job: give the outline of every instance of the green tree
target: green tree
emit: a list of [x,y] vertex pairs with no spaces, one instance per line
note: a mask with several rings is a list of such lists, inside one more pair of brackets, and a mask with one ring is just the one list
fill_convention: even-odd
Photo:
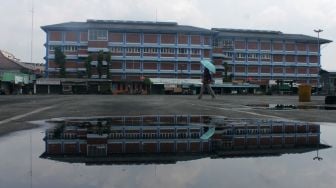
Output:
[[104,54],[102,50],[100,51],[99,52],[97,58],[97,62],[98,62],[97,66],[98,76],[99,74],[99,79],[101,79],[102,75],[102,63],[104,59]]
[[109,80],[111,76],[110,73],[109,68],[110,70],[111,56],[111,52],[110,51],[106,54],[105,59],[106,63],[107,61],[107,66],[106,70],[107,68],[106,73],[107,77]]
[[86,59],[85,65],[87,78],[91,78],[92,74],[91,69],[91,65],[92,57],[93,56],[89,55],[88,56]]
[[227,62],[225,62],[223,63],[224,71],[224,75],[223,82],[230,81],[232,80],[230,79],[232,78],[228,77],[228,72],[229,66]]
[[143,80],[143,84],[146,86],[146,90],[148,94],[149,94],[149,93],[151,89],[152,81],[148,78],[146,78]]
[[66,76],[66,70],[65,65],[66,61],[66,57],[62,51],[60,47],[56,47],[55,50],[55,63],[59,66],[60,70],[59,72],[60,76],[60,78],[65,78]]

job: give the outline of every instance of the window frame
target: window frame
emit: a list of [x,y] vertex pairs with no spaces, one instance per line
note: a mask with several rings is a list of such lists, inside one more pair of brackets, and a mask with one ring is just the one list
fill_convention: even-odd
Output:
[[[103,30],[95,29],[91,29],[93,30],[89,30],[88,33],[88,41],[108,41],[108,30]],[[102,36],[99,36],[99,34],[103,34],[104,32],[105,36],[106,37]]]

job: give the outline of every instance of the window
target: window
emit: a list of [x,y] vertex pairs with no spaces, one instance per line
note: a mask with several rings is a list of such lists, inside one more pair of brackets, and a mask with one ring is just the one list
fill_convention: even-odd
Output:
[[265,59],[270,60],[270,54],[261,54],[260,57],[261,59]]
[[50,139],[52,139],[54,137],[54,133],[48,133],[48,136],[46,136]]
[[217,39],[218,40],[214,40],[214,47],[219,47],[219,40]]
[[174,54],[175,53],[175,49],[171,48],[161,48],[160,51],[160,53],[165,54]]
[[245,54],[243,53],[237,53],[236,56],[238,58],[245,58]]
[[258,59],[258,54],[254,53],[249,53],[248,55],[248,59]]
[[218,39],[219,40],[215,40],[214,46],[219,48],[223,48],[223,47],[227,48],[228,47],[232,48],[233,46],[233,42],[232,40],[228,40]]
[[61,46],[49,46],[49,50],[52,51],[56,50],[54,49]]
[[63,51],[68,52],[73,52],[77,51],[77,46],[64,46]]
[[151,133],[151,138],[156,138],[156,133]]
[[191,49],[191,54],[196,55],[200,55],[200,49]]
[[92,41],[107,41],[108,39],[107,34],[108,34],[107,30],[89,30],[89,40]]
[[224,47],[232,47],[233,45],[233,41],[231,40],[223,40],[222,43]]
[[179,48],[178,51],[179,54],[188,54],[188,49],[183,48]]
[[120,47],[111,47],[110,49],[112,53],[121,53],[122,52],[122,48]]
[[156,48],[144,48],[144,53],[157,53],[158,51],[158,49]]
[[224,52],[224,57],[228,58],[232,58],[232,53],[230,52]]
[[132,48],[126,48],[126,53],[140,53],[140,48],[130,47]]

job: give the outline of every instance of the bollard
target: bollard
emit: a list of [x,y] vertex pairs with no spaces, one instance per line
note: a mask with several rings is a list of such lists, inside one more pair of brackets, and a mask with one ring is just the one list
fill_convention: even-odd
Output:
[[298,89],[299,98],[299,102],[310,102],[311,100],[311,87],[312,86],[308,85],[304,84],[306,85],[300,85]]

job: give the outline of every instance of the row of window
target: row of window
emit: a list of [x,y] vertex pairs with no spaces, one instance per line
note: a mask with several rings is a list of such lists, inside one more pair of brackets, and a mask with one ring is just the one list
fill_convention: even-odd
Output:
[[[260,59],[265,59],[270,60],[271,58],[271,54],[264,54],[252,53],[248,53],[247,56],[250,59],[258,59],[259,55],[260,57]],[[245,58],[246,56],[246,54],[244,53],[236,53],[236,56],[234,57],[239,58]],[[231,58],[233,56],[232,53],[226,52],[225,54],[224,52],[224,57],[229,57]]]
[[108,31],[106,30],[89,30],[89,40],[92,41],[107,41],[108,39]]
[[172,133],[162,133],[158,134],[154,133],[143,133],[141,138],[141,134],[139,133],[124,133],[126,134],[120,133],[110,133],[109,136],[109,138],[114,139],[166,139],[185,138],[199,138],[201,134],[197,133],[190,133],[189,137],[187,133],[176,133],[178,134]]
[[49,46],[49,50],[52,51],[54,51],[57,47],[61,48],[62,51],[67,52],[73,52],[77,51],[78,47],[74,45],[67,45],[62,47],[60,46]]
[[[60,136],[61,139],[73,139],[77,138],[77,134],[73,133],[62,133]],[[54,138],[55,134],[53,132],[49,132],[47,135],[47,138],[50,139]]]
[[[233,49],[235,45],[233,41],[234,40],[222,39],[218,39],[214,40],[214,45],[212,45],[216,48]],[[285,48],[288,48],[285,50],[290,51],[296,51],[295,49],[295,45],[299,46],[298,49],[298,51],[306,51],[306,44],[302,43],[299,44],[295,43],[285,43],[285,45],[289,45],[290,46]],[[262,47],[268,50],[271,48],[271,43],[269,42],[262,42],[261,47]],[[256,48],[258,44],[257,43],[259,42],[253,42],[254,47]],[[283,43],[281,41],[280,43],[276,43],[277,45],[281,45],[282,47]],[[239,41],[240,44],[245,44],[245,41]],[[311,47],[315,49],[317,47]],[[265,45],[267,46],[262,46]]]
[[[189,52],[194,55],[199,55],[201,54],[201,50],[199,49],[195,49],[177,48],[179,49],[171,48],[154,48],[146,47],[144,48],[143,49],[143,53],[147,53],[151,54],[153,53],[157,53],[160,51],[161,54],[175,54],[175,53],[177,49],[178,54],[188,54]],[[124,49],[126,53],[140,53],[140,52],[142,48],[132,47],[128,47]],[[113,53],[121,53],[123,52],[123,48],[121,47],[111,47],[110,50]]]
[[[161,54],[175,54],[176,49],[174,48],[143,48],[143,53],[158,53],[159,50]],[[201,50],[199,49],[192,49],[180,48],[176,50],[178,50],[178,54],[188,54],[188,52],[189,50],[192,55],[199,55],[201,54]],[[76,52],[78,48],[77,46],[71,45],[68,45],[61,47],[61,50],[65,52]],[[127,47],[129,48],[125,48],[125,52],[128,53],[140,53],[141,49],[142,48],[132,47]],[[123,52],[123,48],[121,47],[111,47],[110,50],[113,53],[121,53]],[[49,46],[49,50],[52,51],[56,50],[54,49],[61,46]]]
[[233,42],[232,40],[228,40],[218,39],[214,41],[214,47],[220,48],[224,48],[228,47],[232,48],[233,46]]
[[[262,128],[260,129],[236,129],[235,128],[234,133],[237,135],[248,134],[269,134],[271,133],[271,129],[269,128]],[[226,129],[228,130],[224,130],[223,133],[225,135],[232,135],[233,133],[233,131],[230,129]]]
[[[89,30],[89,41],[107,41],[108,39],[108,31],[106,30]],[[206,38],[204,42],[206,43],[210,43],[209,42]]]

